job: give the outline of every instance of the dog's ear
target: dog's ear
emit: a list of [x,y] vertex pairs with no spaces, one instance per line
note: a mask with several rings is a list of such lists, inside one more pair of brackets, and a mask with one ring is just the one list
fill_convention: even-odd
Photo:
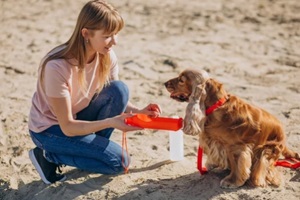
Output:
[[205,108],[202,107],[205,98],[202,97],[206,96],[205,88],[205,85],[196,85],[198,86],[194,87],[191,95],[189,98],[189,102],[186,108],[186,110],[184,120],[184,125],[183,132],[188,135],[196,135],[200,133],[203,128],[204,124],[202,119],[205,117]]

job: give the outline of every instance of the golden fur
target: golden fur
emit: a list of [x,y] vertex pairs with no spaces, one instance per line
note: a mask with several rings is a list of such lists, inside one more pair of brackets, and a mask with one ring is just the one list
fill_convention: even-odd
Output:
[[[199,135],[199,145],[203,148],[204,152],[207,156],[206,167],[210,170],[218,171],[229,169],[231,173],[221,181],[220,186],[224,188],[236,188],[242,186],[247,181],[254,186],[266,187],[267,185],[280,186],[280,175],[274,165],[280,156],[295,158],[300,159],[299,154],[289,150],[286,146],[285,135],[281,123],[273,116],[265,110],[249,104],[236,96],[228,94],[224,89],[222,84],[209,77],[206,71],[187,69],[177,77],[170,80],[165,83],[166,88],[171,94],[171,98],[181,102],[188,102],[184,119],[184,133],[190,135]],[[214,104],[223,97],[227,98],[226,102],[210,114],[206,115],[205,110]]]

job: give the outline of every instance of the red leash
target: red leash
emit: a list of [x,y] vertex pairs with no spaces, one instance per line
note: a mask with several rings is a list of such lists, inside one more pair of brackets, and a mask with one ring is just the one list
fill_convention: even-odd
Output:
[[291,158],[287,158],[285,159],[276,161],[275,164],[275,166],[280,166],[289,168],[296,169],[300,167],[300,163],[297,159]]
[[122,164],[123,166],[125,175],[127,172],[128,174],[130,162],[128,159],[128,163],[126,166],[125,164],[124,151],[125,149],[128,156],[127,140],[126,136],[126,132],[123,132],[122,137]]
[[[204,165],[203,167],[202,160],[203,154],[203,150],[199,145],[198,149],[197,166],[198,170],[200,171],[201,175],[206,174],[208,171],[206,167]],[[218,108],[220,107],[227,101],[228,97],[224,97],[220,99],[214,104],[208,108],[206,110],[206,115],[209,115],[210,114]]]
[[202,164],[203,150],[199,145],[198,150],[198,156],[197,163],[197,167],[201,174],[202,175],[207,173],[208,172],[206,166],[205,168]]

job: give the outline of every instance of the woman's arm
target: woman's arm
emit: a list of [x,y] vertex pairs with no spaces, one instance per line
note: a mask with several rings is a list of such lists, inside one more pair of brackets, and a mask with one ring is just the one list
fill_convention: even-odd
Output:
[[135,106],[130,102],[128,102],[125,112],[128,113],[139,113],[140,111],[140,109]]
[[120,130],[124,132],[136,130],[141,130],[142,128],[131,126],[124,123],[124,119],[133,115],[129,114],[119,115],[112,118],[108,118],[103,120],[93,121],[88,121],[78,120],[74,119],[72,114],[71,107],[71,102],[70,97],[60,98],[53,98],[49,97],[49,103],[53,111],[57,118],[59,124],[61,128],[65,135],[70,136],[78,136],[85,135],[102,130],[108,128],[115,128]]

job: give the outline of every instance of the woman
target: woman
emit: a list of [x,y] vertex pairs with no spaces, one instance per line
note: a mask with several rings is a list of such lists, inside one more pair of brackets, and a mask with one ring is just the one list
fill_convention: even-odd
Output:
[[32,98],[32,105],[29,118],[29,131],[32,139],[37,147],[29,151],[29,157],[44,182],[48,184],[65,180],[66,176],[56,173],[57,168],[62,164],[76,167],[80,169],[103,174],[116,174],[123,171],[122,159],[126,166],[130,158],[126,154],[122,157],[122,148],[117,144],[109,139],[114,129],[118,129],[124,132],[138,130],[142,128],[127,125],[123,122],[125,118],[133,115],[130,113],[143,113],[155,117],[160,116],[161,110],[157,104],[151,104],[140,110],[128,101],[129,96],[127,86],[122,82],[118,80],[118,66],[116,57],[111,46],[116,45],[117,34],[124,26],[123,19],[113,7],[104,1],[95,0],[87,3],[80,12],[74,32],[68,41],[50,51],[42,61],[39,70],[37,89]]

